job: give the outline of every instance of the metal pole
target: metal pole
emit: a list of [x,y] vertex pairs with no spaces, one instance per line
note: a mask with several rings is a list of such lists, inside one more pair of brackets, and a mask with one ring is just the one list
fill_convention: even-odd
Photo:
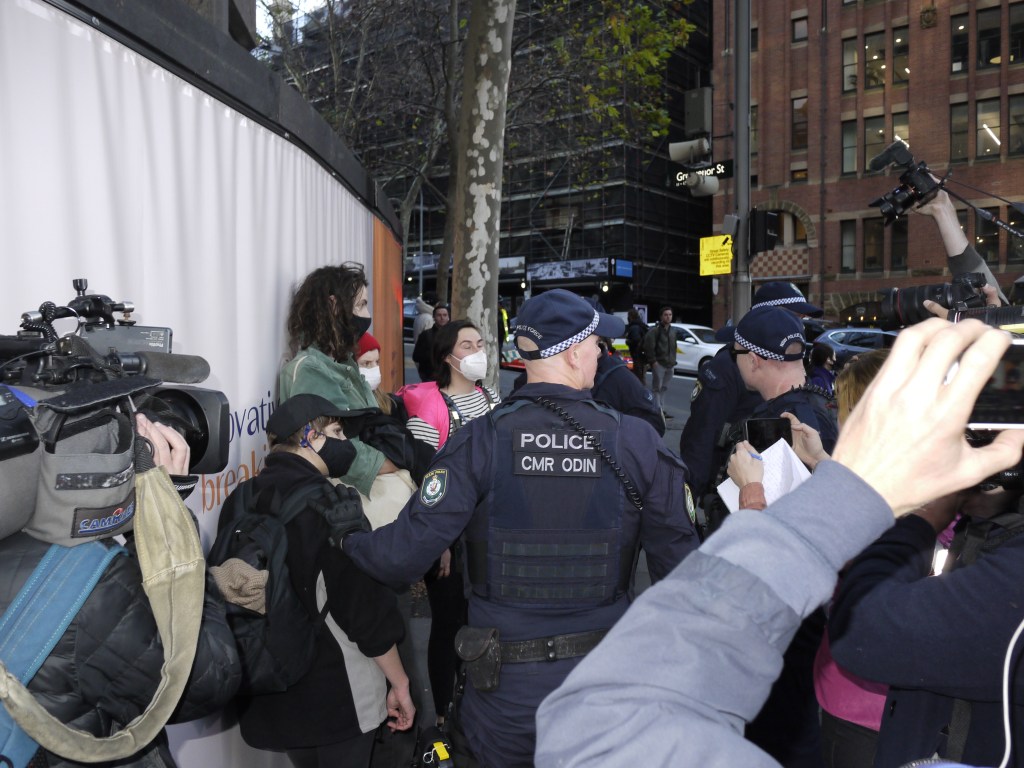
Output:
[[736,266],[733,282],[733,318],[735,323],[750,309],[751,300],[749,265],[750,160],[750,0],[736,0],[734,32],[735,91],[734,102],[734,133],[735,137],[734,180],[735,214],[739,221],[733,247]]
[[422,182],[419,191],[419,276],[419,283],[418,296],[423,297],[423,259],[424,237],[424,209],[423,188]]

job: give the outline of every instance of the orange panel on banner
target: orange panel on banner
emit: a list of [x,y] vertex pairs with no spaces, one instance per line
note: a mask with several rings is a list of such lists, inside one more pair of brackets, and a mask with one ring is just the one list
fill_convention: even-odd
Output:
[[381,345],[381,392],[394,392],[404,384],[404,349],[402,333],[403,292],[403,280],[401,246],[391,229],[375,217],[373,231],[373,270],[370,278],[373,295],[373,321],[372,332]]

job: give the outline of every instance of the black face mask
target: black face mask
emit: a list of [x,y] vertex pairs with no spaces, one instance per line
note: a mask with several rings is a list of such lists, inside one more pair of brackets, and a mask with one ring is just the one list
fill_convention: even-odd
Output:
[[372,317],[353,316],[352,318],[354,326],[354,339],[357,343],[361,337],[368,331],[372,323]]
[[356,448],[350,441],[331,437],[325,437],[325,441],[317,453],[324,462],[327,468],[329,477],[342,477],[348,472],[356,457]]

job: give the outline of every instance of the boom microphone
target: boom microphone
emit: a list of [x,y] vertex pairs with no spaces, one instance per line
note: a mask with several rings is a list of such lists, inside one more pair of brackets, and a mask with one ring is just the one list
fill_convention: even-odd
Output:
[[203,358],[199,356],[154,352],[138,352],[130,354],[118,353],[124,369],[134,368],[133,359],[137,361],[137,373],[166,382],[191,384],[204,382],[210,374],[210,364]]

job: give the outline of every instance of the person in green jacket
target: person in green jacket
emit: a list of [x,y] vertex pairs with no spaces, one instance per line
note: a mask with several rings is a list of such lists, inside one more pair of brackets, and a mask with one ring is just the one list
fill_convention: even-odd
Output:
[[[292,298],[286,324],[293,356],[282,368],[279,379],[279,395],[282,403],[296,394],[305,393],[320,395],[344,411],[379,407],[371,389],[360,372],[354,356],[360,337],[370,328],[371,320],[368,303],[368,281],[361,265],[347,262],[339,266],[327,266],[316,269],[305,278]],[[379,451],[353,438],[357,456],[347,474],[340,479],[367,497],[376,475],[396,472],[397,467]]]

